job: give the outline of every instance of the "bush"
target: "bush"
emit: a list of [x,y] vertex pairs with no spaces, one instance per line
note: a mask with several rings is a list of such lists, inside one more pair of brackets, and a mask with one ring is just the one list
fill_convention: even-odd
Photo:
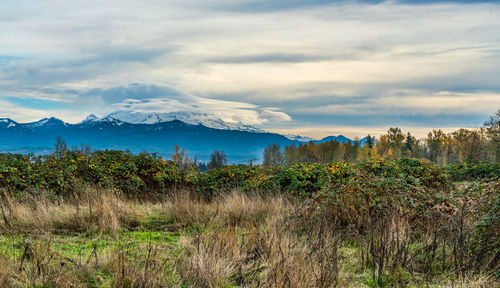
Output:
[[274,176],[275,170],[270,168],[256,167],[245,165],[229,165],[213,169],[205,173],[198,172],[191,176],[189,180],[191,187],[207,199],[214,197],[216,194],[237,188],[243,191],[277,191],[278,189]]
[[225,166],[203,173],[194,168],[187,172],[171,161],[166,161],[156,154],[145,153],[133,154],[129,152],[104,150],[86,154],[76,151],[55,155],[40,156],[9,154],[0,154],[0,187],[18,194],[36,190],[47,190],[55,195],[63,195],[78,193],[79,187],[87,185],[119,190],[128,195],[149,197],[160,195],[173,188],[189,188],[210,199],[217,193],[237,188],[249,192],[256,191],[270,193],[286,193],[299,197],[312,197],[319,192],[339,189],[339,185],[353,184],[351,179],[371,178],[380,180],[378,186],[369,188],[378,191],[381,186],[408,190],[429,189],[448,190],[452,187],[451,180],[490,178],[499,177],[500,164],[490,164],[482,163],[475,165],[466,164],[449,166],[442,168],[429,162],[415,159],[383,159],[356,164],[343,162],[335,162],[326,164],[304,163],[268,168],[258,166],[238,165]]
[[493,164],[489,163],[483,162],[477,164],[469,163],[465,162],[465,163],[446,166],[442,167],[442,169],[445,173],[449,174],[454,181],[470,181],[482,179],[492,179],[500,177],[500,163]]
[[8,154],[0,154],[0,187],[19,195],[36,190],[46,190],[55,195],[65,195],[77,193],[82,185],[88,185],[119,190],[127,195],[144,196],[151,196],[160,194],[171,188],[187,184],[186,172],[182,170],[173,161],[165,161],[156,154],[143,153],[136,155],[129,152],[105,150],[107,151],[97,151],[89,155],[78,152],[66,152],[59,157],[54,154],[43,156]]

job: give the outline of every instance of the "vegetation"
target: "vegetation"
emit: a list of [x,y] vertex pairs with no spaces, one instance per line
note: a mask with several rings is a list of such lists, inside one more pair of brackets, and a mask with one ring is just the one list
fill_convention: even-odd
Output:
[[[42,156],[11,154],[0,154],[0,287],[500,287],[500,166],[499,162],[479,161],[492,145],[481,142],[496,137],[491,124],[486,136],[460,130],[449,135],[434,130],[425,141],[425,148],[417,139],[395,127],[377,141],[372,137],[363,145],[333,142],[286,147],[283,154],[277,145],[265,150],[265,165],[227,165],[223,151],[214,151],[208,172],[201,172],[178,146],[170,161],[151,153],[134,154],[122,151],[91,151],[87,145],[69,150],[63,139],[58,139],[55,154]],[[415,153],[428,153],[430,160],[410,158]],[[456,139],[471,140],[469,144],[455,143]]]
[[227,157],[224,151],[215,151],[211,154],[210,159],[211,159],[209,163],[207,164],[207,168],[210,170],[218,168],[223,166],[227,164]]
[[386,134],[381,135],[378,140],[370,134],[361,141],[341,143],[335,140],[321,143],[312,142],[286,146],[282,152],[278,145],[271,145],[265,149],[263,165],[271,167],[286,163],[326,163],[334,161],[340,161],[357,162],[382,158],[415,158],[428,160],[434,163],[442,165],[485,162],[490,163],[499,163],[500,155],[500,109],[485,122],[482,128],[476,129],[461,129],[448,134],[440,130],[434,130],[428,133],[427,137],[423,139],[417,139],[408,132],[404,134],[400,128],[396,127],[389,128]]
[[390,129],[377,140],[375,137],[368,135],[361,146],[359,142],[350,142],[340,143],[334,140],[317,144],[313,142],[287,146],[280,152],[279,146],[271,145],[264,152],[264,166],[272,166],[280,162],[293,163],[327,163],[333,161],[340,161],[357,162],[382,158],[415,158],[428,160],[434,163],[442,165],[485,162],[490,163],[498,163],[499,144],[497,128],[477,129],[463,129],[447,134],[440,130],[432,130],[425,139],[417,139],[408,132],[405,136],[400,128],[395,127]]
[[[62,153],[44,156],[0,154],[0,287],[228,287],[232,286],[259,287],[390,287],[394,286],[417,287],[426,286],[498,287],[500,266],[500,195],[499,164],[465,164],[441,167],[429,162],[411,158],[369,160],[360,162],[302,163],[269,167],[242,165],[221,166],[204,173],[148,153],[135,154],[119,151],[70,151],[63,149]],[[453,180],[469,180],[454,184]]]

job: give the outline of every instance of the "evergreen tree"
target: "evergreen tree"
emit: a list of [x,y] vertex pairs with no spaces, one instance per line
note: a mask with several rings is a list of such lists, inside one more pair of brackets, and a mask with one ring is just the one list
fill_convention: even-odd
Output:
[[369,133],[366,139],[366,144],[370,150],[371,149],[375,146],[375,140],[376,140],[374,136],[372,137]]
[[415,149],[414,146],[415,146],[417,141],[416,141],[415,137],[411,136],[410,132],[408,132],[407,135],[404,145],[403,151],[405,155],[405,156],[412,157],[414,154]]

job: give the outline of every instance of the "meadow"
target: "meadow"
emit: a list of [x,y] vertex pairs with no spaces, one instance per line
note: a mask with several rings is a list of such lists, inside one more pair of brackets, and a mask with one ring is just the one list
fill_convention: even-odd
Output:
[[408,158],[368,160],[357,163],[342,162],[289,164],[272,167],[228,165],[202,173],[193,167],[181,167],[154,154],[136,154],[120,151],[66,152],[42,156],[0,154],[0,287],[500,287],[500,165],[484,163],[438,166],[427,161]]

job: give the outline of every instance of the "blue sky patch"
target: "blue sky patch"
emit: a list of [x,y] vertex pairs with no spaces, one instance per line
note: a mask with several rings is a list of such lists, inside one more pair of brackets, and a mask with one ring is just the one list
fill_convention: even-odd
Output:
[[31,98],[9,97],[5,97],[4,99],[11,103],[22,107],[31,109],[48,110],[53,110],[66,109],[70,107],[70,106],[67,102],[63,102],[50,100],[46,100]]

